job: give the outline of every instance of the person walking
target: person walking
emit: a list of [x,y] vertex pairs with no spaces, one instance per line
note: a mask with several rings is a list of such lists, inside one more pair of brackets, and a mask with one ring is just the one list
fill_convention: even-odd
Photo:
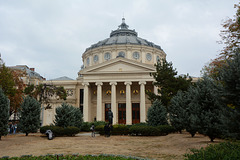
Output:
[[13,134],[15,134],[17,130],[17,123],[15,122],[13,126]]
[[95,137],[95,127],[93,123],[90,129],[92,132],[91,136],[94,137]]

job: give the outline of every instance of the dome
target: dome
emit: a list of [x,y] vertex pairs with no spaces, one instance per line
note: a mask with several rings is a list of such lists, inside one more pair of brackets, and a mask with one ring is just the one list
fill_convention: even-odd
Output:
[[108,38],[104,40],[98,42],[98,43],[91,45],[91,47],[87,48],[86,51],[99,47],[110,45],[121,45],[126,44],[139,45],[143,45],[153,47],[162,50],[160,46],[156,45],[153,43],[139,37],[138,36],[137,32],[134,30],[127,29],[130,27],[125,23],[125,18],[122,18],[122,22],[121,25],[119,25],[117,30],[112,31],[110,34],[110,38]]

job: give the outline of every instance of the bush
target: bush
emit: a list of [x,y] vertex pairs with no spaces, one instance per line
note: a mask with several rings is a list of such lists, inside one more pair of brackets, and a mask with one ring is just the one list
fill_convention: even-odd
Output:
[[105,134],[104,130],[104,126],[106,125],[100,125],[95,127],[95,131],[99,133],[100,135],[104,135]]
[[81,131],[86,132],[90,132],[91,130],[90,129],[93,123],[96,129],[97,125],[98,126],[104,125],[103,126],[107,123],[104,121],[96,121],[94,122],[83,122],[81,129]]
[[128,135],[129,131],[129,128],[125,125],[113,125],[112,135]]
[[162,125],[154,127],[155,126],[141,125],[133,125],[133,126],[129,128],[129,132],[131,135],[142,136],[160,136],[167,135],[167,134],[175,132],[175,129],[171,126],[166,125]]
[[214,144],[207,146],[209,147],[198,149],[191,149],[192,154],[185,154],[185,157],[189,160],[212,160],[219,159],[217,160],[223,159],[230,160],[235,159],[233,160],[240,159],[240,143],[237,143],[225,142],[223,143],[218,144],[212,145]]
[[156,127],[160,130],[161,133],[166,133],[167,134],[177,132],[177,131],[173,126],[165,125],[161,125]]
[[54,124],[57,126],[62,127],[74,126],[80,128],[81,128],[83,121],[82,117],[83,117],[81,112],[79,108],[74,107],[65,103],[64,102],[61,106],[56,108],[56,112]]
[[166,107],[160,102],[162,101],[156,100],[155,100],[152,105],[148,110],[147,115],[147,119],[148,119],[147,121],[149,125],[154,126],[162,125],[166,125],[168,124],[167,117],[167,112]]
[[[113,135],[127,135],[129,134],[129,130],[128,126],[124,125],[113,125],[113,127],[111,133]],[[98,125],[100,126],[96,126],[95,129],[100,135],[104,135],[105,134],[104,127],[106,125]]]
[[133,126],[129,128],[129,132],[131,135],[142,136],[156,136],[160,135],[160,130],[156,127],[151,126],[139,125],[133,125]]
[[44,126],[40,128],[40,133],[45,134],[46,130],[51,130],[53,132],[54,136],[73,136],[81,131],[80,130],[78,127],[74,127],[70,126],[65,128],[57,126]]
[[93,123],[87,122],[83,122],[81,129],[82,132],[89,132],[90,130],[91,124]]
[[40,119],[41,105],[35,98],[28,96],[27,97],[26,96],[21,104],[21,109],[19,110],[20,116],[19,122],[18,124],[18,128],[24,133],[25,133],[27,137],[29,133],[36,133],[38,130],[40,126]]

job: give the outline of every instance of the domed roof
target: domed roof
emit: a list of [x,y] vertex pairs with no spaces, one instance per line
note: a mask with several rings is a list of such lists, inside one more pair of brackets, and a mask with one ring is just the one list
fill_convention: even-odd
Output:
[[160,46],[156,45],[153,43],[139,37],[138,36],[137,32],[135,30],[131,30],[127,28],[129,27],[125,22],[125,18],[122,18],[122,22],[121,25],[119,25],[117,30],[112,31],[110,35],[110,38],[108,38],[104,40],[98,42],[98,43],[91,45],[91,47],[87,48],[86,51],[102,46],[113,45],[117,44],[118,45],[125,44],[142,45],[153,47],[158,49],[162,50]]

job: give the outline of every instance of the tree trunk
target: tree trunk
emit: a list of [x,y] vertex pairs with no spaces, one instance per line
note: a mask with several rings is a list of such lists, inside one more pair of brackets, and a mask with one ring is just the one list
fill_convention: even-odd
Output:
[[26,133],[26,136],[28,136],[28,133]]
[[1,134],[0,136],[0,141],[1,139]]

